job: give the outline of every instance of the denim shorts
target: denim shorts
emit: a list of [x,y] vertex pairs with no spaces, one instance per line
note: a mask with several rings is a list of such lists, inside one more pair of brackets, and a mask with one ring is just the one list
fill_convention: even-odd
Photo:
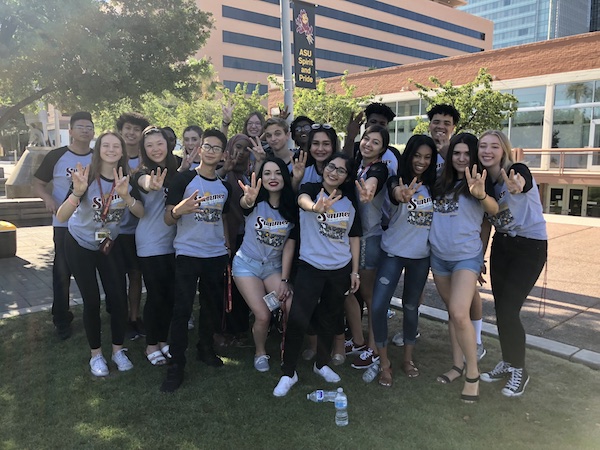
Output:
[[274,273],[281,273],[282,267],[281,262],[274,263],[272,262],[263,262],[247,257],[240,251],[238,251],[233,259],[232,268],[232,275],[235,277],[256,277],[262,280],[264,280]]
[[377,269],[381,258],[381,234],[360,239],[360,249],[359,268],[363,270],[373,270]]
[[449,276],[453,273],[459,270],[468,270],[473,272],[478,275],[480,275],[483,264],[483,254],[473,258],[457,261],[447,261],[438,257],[432,253],[430,257],[430,262],[432,273],[439,276]]

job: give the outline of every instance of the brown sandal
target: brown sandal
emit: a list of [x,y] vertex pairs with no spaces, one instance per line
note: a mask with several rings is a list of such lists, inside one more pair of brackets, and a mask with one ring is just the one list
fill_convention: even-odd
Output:
[[419,370],[416,366],[412,360],[411,361],[407,361],[403,362],[402,369],[405,374],[410,378],[415,378],[419,376],[420,374]]
[[391,366],[387,368],[380,367],[379,375],[379,379],[378,381],[381,386],[387,387],[391,387],[393,383],[392,372],[392,368]]

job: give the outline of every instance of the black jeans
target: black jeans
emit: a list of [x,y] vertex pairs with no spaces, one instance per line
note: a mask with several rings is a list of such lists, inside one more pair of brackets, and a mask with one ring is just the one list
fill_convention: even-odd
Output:
[[520,319],[520,310],[536,282],[547,259],[547,241],[530,239],[521,237],[511,237],[502,233],[495,233],[491,249],[491,282],[495,305],[497,324],[503,360],[509,363],[514,367],[521,368],[525,367],[525,332]]
[[198,327],[199,339],[197,347],[200,351],[213,350],[213,334],[220,329],[219,304],[223,302],[224,288],[224,273],[229,256],[226,254],[218,257],[208,258],[199,258],[179,255],[175,259],[175,298],[171,323],[171,336],[170,351],[173,362],[183,367],[186,362],[185,352],[188,346],[188,321],[192,312],[198,282],[200,278],[200,311]]
[[159,342],[166,342],[168,337],[169,329],[171,321],[175,295],[175,253],[171,254],[146,257],[140,257],[139,261],[142,271],[147,292],[144,310],[144,322],[146,329],[146,345],[155,345]]
[[53,296],[52,313],[54,326],[63,327],[69,325],[71,321],[72,317],[69,313],[69,294],[71,271],[68,264],[65,247],[65,237],[68,231],[67,227],[53,227],[53,236],[55,255],[54,253],[53,272]]
[[80,246],[68,231],[65,238],[65,246],[68,263],[73,270],[73,274],[82,296],[84,305],[83,317],[84,325],[89,345],[91,349],[101,348],[100,292],[96,276],[96,270],[98,271],[106,297],[111,299],[111,321],[112,343],[116,345],[123,345],[127,317],[127,298],[125,270],[118,253],[111,251],[108,256],[99,251],[88,250]]
[[294,287],[294,295],[287,325],[282,371],[286,375],[290,377],[294,375],[296,364],[301,352],[304,336],[315,310],[314,323],[317,336],[317,347],[316,364],[319,369],[329,362],[334,336],[339,327],[340,319],[343,314],[346,292],[350,287],[351,264],[336,270],[320,270],[305,262],[299,261]]

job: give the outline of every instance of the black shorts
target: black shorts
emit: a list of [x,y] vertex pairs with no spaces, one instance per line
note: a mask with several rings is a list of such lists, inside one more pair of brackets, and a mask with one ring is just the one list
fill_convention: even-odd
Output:
[[128,273],[132,270],[140,271],[141,270],[136,250],[135,235],[131,234],[120,234],[117,238],[115,244],[115,250],[120,252],[120,256],[126,270]]

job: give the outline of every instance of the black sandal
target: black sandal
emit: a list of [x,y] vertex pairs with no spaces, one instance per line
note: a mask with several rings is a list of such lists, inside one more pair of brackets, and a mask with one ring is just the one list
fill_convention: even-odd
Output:
[[[475,403],[480,400],[479,399],[479,393],[476,395],[472,395],[462,394],[461,392],[461,400],[466,403]],[[481,380],[479,375],[475,378],[470,378],[466,377],[465,380],[468,383],[476,383]]]
[[458,377],[451,379],[445,374],[439,375],[436,380],[437,381],[442,384],[449,384],[451,383],[462,376],[464,372],[464,367],[460,368],[456,366],[452,366],[452,367],[449,372],[454,371],[458,373],[459,375]]

